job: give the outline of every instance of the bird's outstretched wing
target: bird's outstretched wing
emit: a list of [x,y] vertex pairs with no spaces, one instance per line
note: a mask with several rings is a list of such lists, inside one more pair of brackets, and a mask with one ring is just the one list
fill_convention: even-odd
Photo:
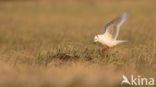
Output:
[[120,27],[126,20],[128,16],[128,13],[127,12],[123,12],[120,16],[116,18],[107,24],[105,26],[105,32],[107,32],[111,34],[113,39],[115,39],[116,40],[119,34]]

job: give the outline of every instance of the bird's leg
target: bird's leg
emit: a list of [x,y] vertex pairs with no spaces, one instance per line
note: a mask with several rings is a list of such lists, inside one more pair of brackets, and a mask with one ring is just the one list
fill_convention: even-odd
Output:
[[103,48],[102,51],[103,52],[107,51],[109,48],[110,47],[105,47],[107,48]]

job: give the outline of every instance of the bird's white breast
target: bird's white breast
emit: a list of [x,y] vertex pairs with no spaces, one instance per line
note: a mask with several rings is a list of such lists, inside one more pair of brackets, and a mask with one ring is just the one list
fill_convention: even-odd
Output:
[[112,47],[116,45],[117,43],[116,42],[109,33],[106,32],[103,36],[102,34],[99,40],[100,43],[109,47]]

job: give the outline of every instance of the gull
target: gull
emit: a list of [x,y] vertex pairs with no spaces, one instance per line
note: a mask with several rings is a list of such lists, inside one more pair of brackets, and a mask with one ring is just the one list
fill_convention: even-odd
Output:
[[129,42],[126,40],[117,40],[117,38],[119,34],[120,26],[126,21],[128,17],[128,13],[127,12],[123,12],[121,15],[105,25],[104,29],[104,33],[102,34],[96,35],[94,38],[94,42],[96,42],[101,43],[101,44],[106,46],[106,48],[103,48],[102,51],[104,51],[108,50],[108,48],[116,46],[116,45],[124,42]]

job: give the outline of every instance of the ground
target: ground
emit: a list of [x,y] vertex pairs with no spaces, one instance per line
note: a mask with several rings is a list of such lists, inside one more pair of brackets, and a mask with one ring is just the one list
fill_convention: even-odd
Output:
[[[142,77],[152,77],[156,79],[156,41],[155,37],[156,31],[156,15],[156,0],[120,0],[116,1],[110,0],[62,0],[59,1],[55,0],[27,0],[29,1],[23,0],[1,0],[0,3],[0,86],[3,87],[121,87],[122,75],[130,76],[131,75],[139,75]],[[106,46],[93,42],[93,38],[96,34],[100,34],[104,32],[104,25],[109,22],[114,18],[120,15],[123,11],[127,11],[129,14],[129,18],[123,25],[120,30],[120,34],[118,39],[128,40],[128,43],[124,43],[110,49],[106,52],[102,52],[101,49]],[[124,85],[122,87],[131,87],[127,85]]]

